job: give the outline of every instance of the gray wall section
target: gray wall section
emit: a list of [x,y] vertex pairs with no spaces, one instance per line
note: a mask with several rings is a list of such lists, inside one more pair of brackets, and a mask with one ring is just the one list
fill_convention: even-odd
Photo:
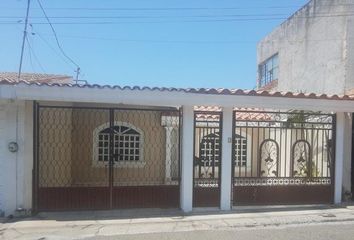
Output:
[[352,0],[335,0],[329,1],[313,0],[301,9],[262,40],[257,47],[257,63],[259,64],[271,56],[278,52],[279,54],[279,74],[278,85],[274,90],[298,92],[309,92],[333,94],[343,94],[348,90],[354,87],[354,42],[354,24],[353,17],[343,16],[344,15],[352,14],[354,7]]

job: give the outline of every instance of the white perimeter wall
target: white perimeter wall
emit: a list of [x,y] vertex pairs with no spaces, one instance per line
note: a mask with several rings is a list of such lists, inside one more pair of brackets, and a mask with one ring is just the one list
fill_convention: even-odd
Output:
[[[32,103],[23,101],[0,101],[0,211],[6,216],[13,214],[17,208],[31,209],[32,201],[32,179],[33,157],[33,127]],[[8,150],[8,144],[13,141],[19,144],[19,149],[17,153],[13,153]]]

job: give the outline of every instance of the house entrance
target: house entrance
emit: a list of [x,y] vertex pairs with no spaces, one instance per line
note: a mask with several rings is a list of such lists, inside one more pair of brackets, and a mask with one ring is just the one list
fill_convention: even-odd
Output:
[[38,211],[81,210],[115,209],[126,208],[179,208],[179,148],[180,114],[178,110],[170,108],[166,109],[134,109],[102,108],[75,106],[51,106],[35,104],[35,140],[34,209]]
[[333,197],[334,181],[333,177],[335,133],[335,115],[329,114],[311,113],[300,111],[292,111],[286,112],[247,110],[235,110],[234,114],[233,151],[233,205],[268,204],[300,204],[333,203]]
[[222,127],[221,129],[222,116],[222,112],[195,111],[194,116],[194,172],[193,207],[218,207],[220,204],[220,188],[221,166],[221,141]]

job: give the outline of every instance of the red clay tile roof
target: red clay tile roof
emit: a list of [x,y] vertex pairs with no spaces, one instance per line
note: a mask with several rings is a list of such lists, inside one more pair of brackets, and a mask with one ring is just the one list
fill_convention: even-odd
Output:
[[[32,73],[22,73],[21,76],[21,81],[29,82],[44,83],[73,83],[73,79],[71,76],[63,75],[52,74]],[[0,72],[0,81],[7,81],[13,83],[19,82],[18,77],[18,73],[12,72]]]
[[[267,120],[271,119],[270,115],[266,113],[265,113],[261,111],[265,111],[265,109],[255,108],[242,108],[236,107],[232,110],[236,111],[236,115],[238,120]],[[193,110],[202,112],[201,114],[197,114],[197,118],[200,119],[218,119],[219,117],[218,115],[214,114],[208,114],[208,112],[218,112],[222,111],[222,107],[210,106],[197,106],[193,108],[195,109]],[[247,111],[247,114],[246,112],[242,111]],[[242,112],[237,112],[240,111]]]
[[309,99],[339,100],[354,100],[354,96],[342,95],[329,95],[325,94],[305,93],[279,92],[274,92],[262,90],[248,90],[236,89],[214,88],[177,88],[155,87],[126,86],[90,84],[85,84],[63,83],[54,82],[54,83],[42,81],[28,81],[24,80],[18,81],[0,80],[0,84],[5,85],[20,85],[37,86],[60,87],[87,88],[102,89],[112,89],[127,90],[142,91],[147,90],[151,91],[172,92],[179,92],[199,94],[226,95],[249,96],[276,97],[292,98]]

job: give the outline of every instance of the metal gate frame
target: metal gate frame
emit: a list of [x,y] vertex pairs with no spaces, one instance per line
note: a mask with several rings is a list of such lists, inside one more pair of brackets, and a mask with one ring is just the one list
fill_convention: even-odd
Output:
[[[223,115],[222,111],[194,111],[193,144],[193,158],[194,156],[193,163],[193,207],[219,207],[220,203],[221,191],[221,178],[222,170],[221,172],[222,150],[222,129]],[[205,178],[205,187],[200,188],[196,187],[197,183],[197,179],[195,175],[196,160],[196,136],[197,122],[203,122],[201,121],[197,121],[197,114],[208,116],[213,115],[219,117],[218,123],[219,137],[219,155],[218,178]],[[216,189],[211,186],[207,186],[210,180],[213,180],[218,183]],[[209,121],[205,121],[206,123]],[[215,147],[214,150],[215,153]]]
[[[232,177],[232,206],[245,205],[257,205],[280,204],[310,204],[323,203],[327,204],[334,203],[334,184],[336,144],[336,114],[314,113],[308,113],[312,116],[327,116],[332,120],[330,121],[331,129],[324,129],[331,132],[330,147],[326,155],[330,158],[330,162],[331,166],[329,167],[330,181],[330,186],[320,184],[321,179],[315,180],[319,176],[313,177],[311,172],[310,181],[318,181],[318,185],[307,185],[307,180],[302,177],[289,176],[289,179],[292,178],[300,182],[298,186],[279,185],[281,177],[276,176],[272,177],[263,177],[259,176],[259,171],[258,166],[260,163],[257,155],[257,176],[240,177],[235,177],[235,169],[236,165],[235,156],[235,146],[237,126],[236,125],[236,113],[244,113],[253,114],[257,113],[272,114],[296,114],[289,112],[253,110],[233,110],[233,121],[232,126],[233,130],[232,135],[232,167],[231,171]],[[293,174],[294,161],[294,149],[295,143],[291,147],[290,160],[290,173]],[[235,182],[237,178],[242,181],[244,181],[244,185],[236,187]],[[261,179],[263,178],[262,182],[267,185],[257,187],[257,180]],[[237,194],[242,195],[239,199],[235,199],[235,189],[239,189]],[[303,198],[294,195],[301,194],[308,195]],[[276,195],[281,195],[283,196],[280,199],[276,200]],[[261,199],[257,199],[256,195],[261,195]],[[260,146],[257,146],[257,151],[260,151]],[[319,194],[324,194],[323,200]],[[246,128],[248,127],[248,123],[246,123]],[[247,120],[243,120],[243,122],[247,122]],[[291,128],[283,128],[287,130]],[[312,166],[312,162],[308,167]],[[279,144],[282,144],[281,139]],[[253,145],[251,151],[253,151]],[[277,168],[279,167],[277,162]]]
[[[37,101],[33,101],[33,152],[32,191],[32,209],[34,214],[44,210],[39,207],[39,177],[40,173],[39,164],[40,138],[39,129],[40,131],[39,120],[40,110],[44,108],[59,109],[72,109],[105,110],[109,111],[109,118],[108,120],[111,129],[114,124],[115,111],[128,111],[161,112],[166,112],[175,113],[178,118],[178,138],[177,149],[178,153],[177,160],[177,172],[178,176],[177,180],[178,194],[180,194],[180,187],[181,177],[180,173],[181,169],[181,140],[182,136],[181,132],[182,124],[182,108],[170,108],[166,109],[156,108],[129,108],[107,107],[98,107],[76,106],[41,105]],[[113,148],[113,131],[110,134],[110,139],[109,166],[109,177],[108,181],[109,187],[109,205],[106,209],[114,209],[114,203],[113,205],[114,195],[113,191],[114,185],[114,155],[112,150]],[[179,197],[176,199],[172,199],[177,203],[174,203],[176,209],[180,207]],[[69,210],[101,210],[99,209],[66,209]],[[166,191],[156,195],[170,195]],[[45,211],[59,211],[55,209],[51,210],[45,209]],[[169,199],[174,196],[170,196]]]

